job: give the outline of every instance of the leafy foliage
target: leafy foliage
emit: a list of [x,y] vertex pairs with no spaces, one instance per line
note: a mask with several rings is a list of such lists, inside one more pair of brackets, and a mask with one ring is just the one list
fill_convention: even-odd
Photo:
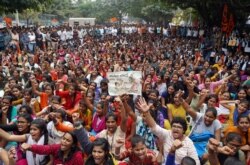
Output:
[[221,19],[223,7],[224,4],[227,3],[229,7],[231,12],[233,13],[237,23],[245,22],[244,18],[245,20],[250,13],[249,7],[250,9],[250,1],[248,0],[163,0],[161,1],[169,3],[184,9],[188,8],[190,7],[196,10],[203,20],[208,25],[220,25],[221,23]]
[[20,12],[24,11],[25,9],[29,9],[40,10],[42,7],[47,5],[51,3],[53,1],[51,0],[1,0],[0,3],[0,13],[6,13],[15,12],[17,9]]

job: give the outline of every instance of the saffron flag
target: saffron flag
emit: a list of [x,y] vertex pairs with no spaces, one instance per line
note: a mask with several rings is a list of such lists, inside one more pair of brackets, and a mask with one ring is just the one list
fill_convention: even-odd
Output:
[[4,20],[6,24],[6,27],[11,27],[12,25],[12,19],[7,17],[5,17]]
[[229,36],[232,32],[234,28],[235,24],[233,16],[233,14],[230,14],[229,23],[228,22],[227,36]]
[[112,17],[111,19],[110,17],[110,22],[113,23],[118,22],[118,18],[114,17]]
[[223,12],[222,17],[222,24],[221,22],[222,28],[222,32],[227,32],[228,30],[228,21],[229,23],[228,18],[228,5],[226,4],[224,4]]

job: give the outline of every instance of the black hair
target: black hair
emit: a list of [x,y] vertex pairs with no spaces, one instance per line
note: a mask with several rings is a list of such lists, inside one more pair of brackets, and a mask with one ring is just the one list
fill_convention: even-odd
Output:
[[237,158],[232,156],[228,157],[225,161],[223,165],[244,165],[244,163]]
[[102,138],[97,138],[92,144],[91,154],[88,158],[85,163],[85,165],[91,165],[95,164],[94,161],[94,159],[92,153],[95,146],[100,146],[102,148],[106,155],[105,156],[105,163],[103,164],[108,165],[114,165],[114,163],[112,157],[109,152],[110,148],[109,144],[107,140],[108,139]]
[[58,101],[56,102],[61,103],[61,97],[56,95],[52,95],[50,100],[52,101],[53,100]]
[[33,119],[31,115],[26,113],[27,114],[21,114],[17,117],[20,118],[21,118],[21,117],[25,119],[28,123],[30,123],[34,120]]
[[64,122],[66,119],[67,115],[65,111],[66,110],[59,108],[61,109],[57,109],[53,112],[58,113],[61,115],[61,116]]
[[212,113],[216,119],[217,115],[217,110],[215,108],[211,107],[207,108],[207,110],[205,111],[205,115],[207,112],[212,112]]
[[52,78],[49,74],[45,73],[45,75],[44,73],[42,77],[46,79],[47,82],[52,82]]
[[249,101],[245,99],[246,100],[241,100],[239,104],[246,104],[247,106],[247,110],[249,107]]
[[19,106],[21,107],[17,110],[19,111],[19,110],[24,108],[25,110],[26,108],[27,114],[28,114],[32,115],[33,111],[32,113],[32,108],[30,106],[26,105],[21,105],[23,106]]
[[187,129],[187,124],[185,120],[186,119],[184,119],[180,117],[174,117],[171,123],[171,126],[176,123],[182,125],[184,132],[185,133]]
[[181,165],[196,165],[196,163],[194,159],[188,156],[185,156],[181,161]]
[[11,106],[13,99],[13,97],[9,95],[5,95],[7,96],[3,96],[2,100],[5,100],[3,99],[8,100],[9,100]]
[[208,100],[212,99],[210,98],[215,98],[217,103],[218,101],[218,96],[215,94],[211,94],[207,97],[206,102],[208,102]]
[[242,143],[241,135],[238,135],[240,134],[233,132],[229,132],[231,133],[228,133],[225,139],[225,143],[227,143],[235,140],[239,142],[240,143]]
[[55,89],[55,88],[53,84],[54,83],[45,83],[43,86],[43,90],[45,90],[48,86],[52,89],[52,93]]
[[131,144],[133,149],[139,142],[140,144],[140,142],[144,144],[145,144],[145,141],[143,137],[139,135],[134,135],[131,139]]
[[159,95],[159,91],[154,89],[153,89],[149,91],[148,95],[150,95],[152,93],[156,94],[157,98]]
[[107,121],[111,116],[117,123],[118,118],[117,117],[114,113],[111,112],[109,113],[105,116],[105,121]]
[[23,90],[21,85],[17,84],[15,84],[12,88],[13,91],[13,88],[17,88],[20,92],[21,91]]
[[237,119],[237,123],[239,124],[240,119],[243,118],[247,118],[247,119],[250,123],[250,120],[248,116],[244,114],[240,114]]
[[[47,125],[45,121],[42,119],[38,119],[40,118],[33,120],[31,123],[31,125],[35,125],[35,127],[37,127],[40,131],[43,136],[44,134],[44,144],[42,145],[47,145],[49,141],[49,137],[47,129]],[[50,161],[50,157],[47,155],[40,163],[41,165],[45,165]]]
[[74,157],[73,156],[75,153],[76,152],[80,150],[77,145],[78,143],[77,137],[75,133],[73,132],[67,132],[63,135],[65,136],[66,134],[70,134],[73,140],[72,147],[71,145],[70,152],[69,151],[68,155],[66,159],[64,159],[64,154],[62,150],[60,149],[58,153],[58,157],[62,160],[66,161],[65,162],[70,160]]
[[27,88],[23,90],[23,94],[24,94],[28,93],[31,97],[33,94],[33,92],[31,88]]

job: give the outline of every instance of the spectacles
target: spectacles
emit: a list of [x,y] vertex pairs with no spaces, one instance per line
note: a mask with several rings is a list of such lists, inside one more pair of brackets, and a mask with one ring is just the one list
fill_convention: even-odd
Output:
[[240,148],[242,145],[230,143],[230,142],[226,144],[231,148],[235,147],[236,148]]
[[183,129],[183,127],[181,126],[176,125],[172,125],[172,128],[179,129]]

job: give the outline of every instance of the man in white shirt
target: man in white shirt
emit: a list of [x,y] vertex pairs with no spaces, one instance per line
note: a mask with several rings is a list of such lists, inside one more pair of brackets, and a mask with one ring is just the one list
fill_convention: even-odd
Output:
[[36,38],[35,34],[33,30],[32,30],[28,33],[29,41],[28,47],[30,52],[33,53],[34,53],[36,45]]

